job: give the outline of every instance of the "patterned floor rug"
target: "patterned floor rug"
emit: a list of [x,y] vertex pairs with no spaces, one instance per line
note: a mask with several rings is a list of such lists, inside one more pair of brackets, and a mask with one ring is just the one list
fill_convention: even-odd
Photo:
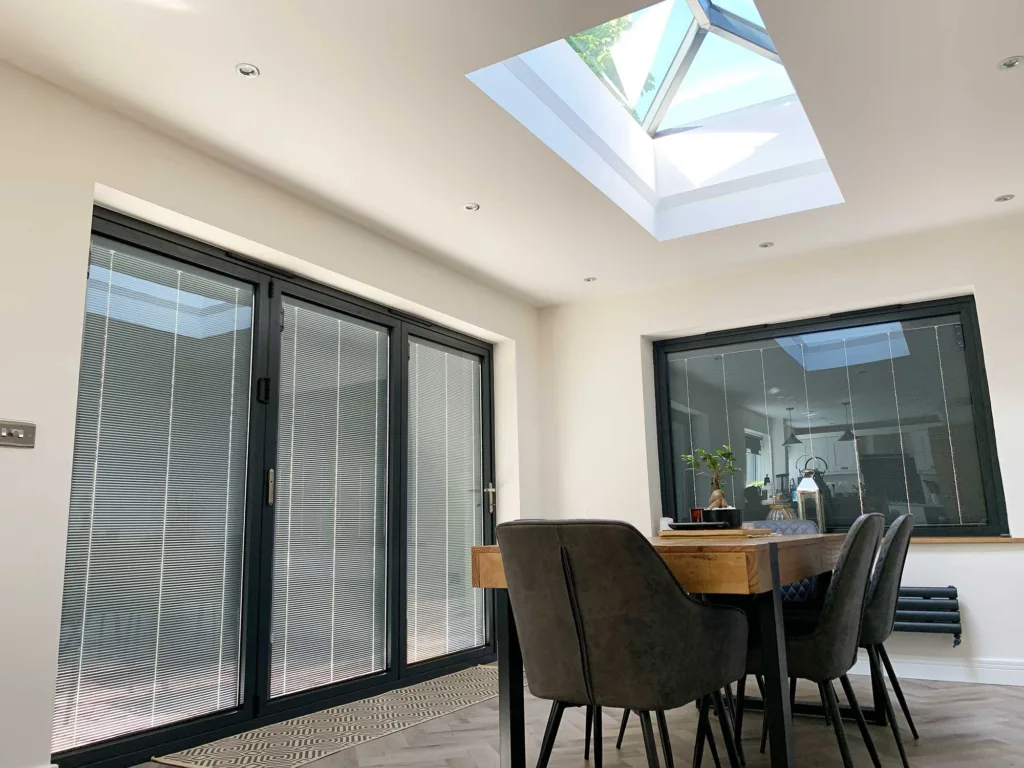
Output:
[[154,762],[185,768],[295,768],[360,744],[400,731],[496,697],[498,693],[497,666],[478,666],[440,678],[244,733],[163,757],[152,758]]

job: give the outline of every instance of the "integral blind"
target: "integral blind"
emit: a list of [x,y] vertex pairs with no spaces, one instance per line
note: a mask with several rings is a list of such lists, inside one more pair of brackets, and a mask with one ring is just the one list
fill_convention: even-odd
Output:
[[471,587],[470,547],[483,543],[482,430],[481,362],[478,357],[412,338],[409,353],[407,528],[407,662],[413,663],[480,646],[486,642],[483,591]]
[[283,303],[275,513],[271,675],[271,695],[276,697],[382,671],[387,667],[387,546],[388,373],[389,343],[388,329],[285,297]]
[[91,246],[79,388],[53,734],[55,752],[238,706],[243,537],[248,435],[253,292],[250,286],[95,236]]

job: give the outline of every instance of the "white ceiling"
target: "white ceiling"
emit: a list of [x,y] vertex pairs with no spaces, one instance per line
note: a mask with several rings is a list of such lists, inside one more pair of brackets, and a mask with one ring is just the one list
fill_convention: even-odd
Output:
[[[999,60],[1024,51],[1024,3],[1019,0],[760,0],[758,4],[847,202],[841,205],[659,243],[466,79],[466,73],[644,6],[646,0],[258,0],[0,0],[0,58],[99,101],[339,211],[420,251],[542,304],[630,291],[674,281],[703,281],[710,262],[764,261],[809,250],[1019,211],[1024,207],[1024,153],[1019,146],[1024,115],[1024,67],[1000,72]],[[257,63],[264,75],[250,82],[234,74],[235,63]],[[993,197],[1015,191],[1018,200],[998,206]],[[770,252],[755,247],[765,239],[778,243]],[[469,201],[482,205],[476,214],[461,209]]]

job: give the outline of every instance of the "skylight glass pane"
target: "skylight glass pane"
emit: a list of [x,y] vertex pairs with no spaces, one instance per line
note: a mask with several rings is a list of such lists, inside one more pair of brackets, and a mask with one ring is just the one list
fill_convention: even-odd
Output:
[[665,0],[657,4],[568,37],[566,41],[638,122],[642,122],[658,89],[661,85],[693,19],[685,0]]
[[721,9],[732,13],[763,28],[766,26],[753,0],[716,0],[714,4]]
[[795,94],[795,90],[782,65],[715,34],[709,34],[704,39],[664,119],[659,127],[659,131],[686,126],[712,117]]

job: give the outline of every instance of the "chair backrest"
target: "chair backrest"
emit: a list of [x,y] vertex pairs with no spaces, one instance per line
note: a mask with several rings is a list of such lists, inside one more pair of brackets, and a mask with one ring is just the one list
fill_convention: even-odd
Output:
[[867,514],[857,518],[849,530],[835,568],[824,602],[821,618],[814,634],[829,650],[823,678],[835,679],[847,673],[855,663],[860,639],[860,633],[869,579],[884,526],[884,517],[879,514]]
[[[751,527],[771,530],[782,535],[793,535],[816,534],[820,533],[816,520],[794,519],[784,519],[782,520],[767,520],[751,522]],[[782,600],[791,603],[806,603],[814,600],[818,590],[818,578],[814,576],[790,584],[782,585]]]
[[912,515],[903,515],[894,520],[883,540],[869,585],[861,633],[861,645],[877,645],[885,642],[891,634],[894,625],[900,586],[914,526]]
[[659,554],[641,533],[628,524],[609,521],[523,521],[500,524],[497,533],[509,594],[515,616],[528,683],[534,696],[572,703],[650,710],[675,708],[741,677],[745,667],[746,616],[737,609],[701,604],[684,592]]

